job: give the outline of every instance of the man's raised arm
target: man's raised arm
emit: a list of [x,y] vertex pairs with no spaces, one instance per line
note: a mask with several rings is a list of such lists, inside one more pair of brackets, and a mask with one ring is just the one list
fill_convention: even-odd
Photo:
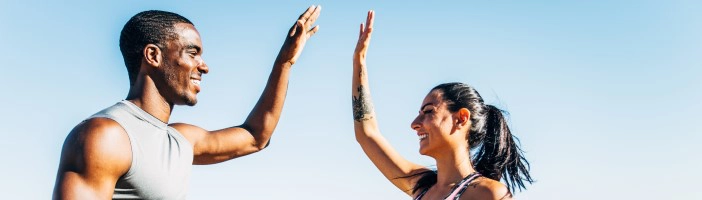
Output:
[[179,123],[171,125],[184,135],[192,143],[194,152],[194,164],[213,164],[259,151],[266,147],[279,120],[286,95],[289,76],[292,66],[298,59],[308,39],[318,31],[319,26],[312,26],[321,12],[321,6],[311,6],[301,15],[286,35],[286,39],[276,59],[266,86],[259,100],[242,125],[215,131],[208,131],[196,126]]

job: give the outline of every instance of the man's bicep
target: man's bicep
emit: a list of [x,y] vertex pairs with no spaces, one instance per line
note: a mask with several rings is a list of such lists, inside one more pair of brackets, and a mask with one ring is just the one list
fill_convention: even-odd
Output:
[[259,151],[260,149],[256,147],[256,140],[248,130],[240,127],[234,127],[213,131],[208,131],[196,126],[187,124],[172,124],[171,126],[183,134],[193,145],[194,159],[194,164],[213,164],[229,160],[238,157],[250,154]]
[[115,184],[119,177],[126,173],[131,165],[131,146],[128,137],[120,125],[110,119],[100,118],[95,118],[87,121],[78,125],[71,132],[64,143],[59,166],[54,194],[54,198],[59,199],[109,199],[114,191]]
[[60,173],[54,193],[54,199],[107,199],[111,198],[114,189],[114,185],[110,188],[105,186],[107,184],[99,184],[100,181],[90,180],[91,178],[78,173],[73,171],[65,171]]

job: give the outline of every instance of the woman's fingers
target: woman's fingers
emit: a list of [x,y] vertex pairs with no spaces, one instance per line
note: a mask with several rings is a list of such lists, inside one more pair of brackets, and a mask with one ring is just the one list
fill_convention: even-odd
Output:
[[371,9],[368,13],[366,24],[367,24],[367,29],[372,29],[373,25],[374,17],[374,11],[372,10]]

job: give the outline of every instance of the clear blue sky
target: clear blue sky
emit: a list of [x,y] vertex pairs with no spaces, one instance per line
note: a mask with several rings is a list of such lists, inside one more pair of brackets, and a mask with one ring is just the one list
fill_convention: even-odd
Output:
[[143,10],[158,9],[176,12],[190,19],[201,33],[204,46],[204,58],[210,67],[210,73],[204,76],[198,105],[194,107],[177,107],[171,121],[192,123],[208,129],[215,129],[241,124],[259,96],[286,32],[301,12],[311,4],[322,4],[323,10],[318,22],[321,29],[308,43],[291,76],[289,93],[280,123],[268,148],[262,152],[216,165],[193,167],[189,199],[408,199],[382,176],[366,157],[353,137],[350,90],[352,54],[357,37],[358,24],[364,21],[367,9],[377,10],[376,26],[368,58],[371,87],[381,130],[395,148],[408,159],[427,166],[434,165],[432,159],[419,155],[417,137],[409,126],[428,90],[439,83],[457,81],[468,83],[476,87],[487,101],[509,111],[511,127],[520,140],[537,182],[516,196],[520,199],[702,199],[702,191],[697,187],[701,178],[702,128],[699,124],[702,100],[702,2],[693,0],[648,1],[644,0],[598,1],[459,1],[442,3],[422,1],[289,1],[201,2],[188,1],[44,2],[29,0],[0,3],[0,60],[3,73],[0,106],[2,127],[0,181],[4,199],[48,199],[52,192],[62,142],[73,126],[92,114],[123,99],[128,91],[128,78],[118,46],[119,31],[130,17]]

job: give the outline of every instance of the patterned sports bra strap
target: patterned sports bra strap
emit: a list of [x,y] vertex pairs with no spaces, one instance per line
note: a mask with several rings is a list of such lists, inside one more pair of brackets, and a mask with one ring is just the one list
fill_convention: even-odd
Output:
[[[444,199],[447,200],[451,199],[455,200],[458,200],[463,192],[465,191],[469,183],[470,183],[481,175],[477,172],[474,172],[462,180],[457,187],[455,187],[451,194]],[[422,198],[426,193],[429,189],[430,188],[426,188],[414,199],[417,200],[421,200]]]
[[428,190],[430,188],[426,188],[422,190],[422,192],[413,200],[421,200],[421,199],[425,194]]
[[445,199],[449,199],[458,200],[462,194],[467,188],[469,184],[480,176],[480,174],[476,172],[475,172],[464,179],[459,186],[455,188],[453,192]]

